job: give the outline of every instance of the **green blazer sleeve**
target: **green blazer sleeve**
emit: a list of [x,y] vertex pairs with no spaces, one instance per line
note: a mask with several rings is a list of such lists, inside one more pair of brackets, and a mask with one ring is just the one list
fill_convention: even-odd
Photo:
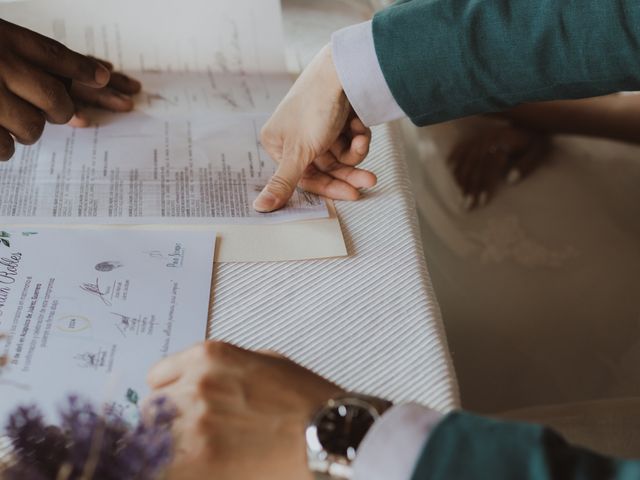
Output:
[[636,0],[402,0],[375,15],[373,22],[373,33],[376,52],[385,78],[394,97],[406,114],[419,126],[478,113],[500,111],[524,102],[591,97],[624,90],[640,90],[640,2]]
[[570,446],[558,435],[550,430],[538,425],[511,422],[504,422],[457,412],[446,417],[432,433],[416,466],[412,480],[611,480],[637,480],[640,476],[640,461],[611,459],[586,450]]

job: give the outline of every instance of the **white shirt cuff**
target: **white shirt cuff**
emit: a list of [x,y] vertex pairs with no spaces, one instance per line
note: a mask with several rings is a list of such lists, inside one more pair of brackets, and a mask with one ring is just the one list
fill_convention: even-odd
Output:
[[431,432],[442,419],[443,415],[435,411],[416,404],[407,404],[394,407],[385,413],[372,427],[360,445],[353,465],[354,471],[354,480],[409,480]]
[[332,49],[334,63],[345,93],[356,113],[366,126],[372,126],[407,117],[394,98],[385,79],[379,63],[375,49],[372,26],[372,21],[367,21],[335,32],[332,37]]

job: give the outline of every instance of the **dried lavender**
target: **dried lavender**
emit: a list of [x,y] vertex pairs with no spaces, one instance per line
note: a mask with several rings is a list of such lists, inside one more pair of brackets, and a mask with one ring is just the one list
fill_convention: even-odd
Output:
[[19,407],[10,417],[5,428],[13,448],[14,462],[4,471],[3,480],[55,480],[62,478],[69,480],[152,480],[158,478],[171,460],[172,448],[171,424],[176,413],[164,398],[155,400],[149,410],[149,414],[133,428],[119,415],[113,412],[101,416],[92,404],[75,396],[69,396],[65,406],[60,412],[60,427],[46,425],[41,411],[35,406]]

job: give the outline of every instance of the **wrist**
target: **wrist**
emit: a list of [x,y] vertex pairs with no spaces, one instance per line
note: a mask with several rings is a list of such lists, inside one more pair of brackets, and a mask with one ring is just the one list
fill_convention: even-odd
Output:
[[331,44],[328,44],[323,47],[319,53],[320,61],[326,88],[335,96],[345,96],[344,89],[340,80],[336,66],[334,61],[333,52]]

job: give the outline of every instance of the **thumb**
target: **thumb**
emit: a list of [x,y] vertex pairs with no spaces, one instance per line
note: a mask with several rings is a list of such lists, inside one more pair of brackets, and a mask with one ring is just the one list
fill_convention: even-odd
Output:
[[292,196],[306,169],[313,159],[308,155],[298,153],[290,156],[284,156],[275,173],[254,202],[254,209],[262,213],[272,212],[285,206]]

